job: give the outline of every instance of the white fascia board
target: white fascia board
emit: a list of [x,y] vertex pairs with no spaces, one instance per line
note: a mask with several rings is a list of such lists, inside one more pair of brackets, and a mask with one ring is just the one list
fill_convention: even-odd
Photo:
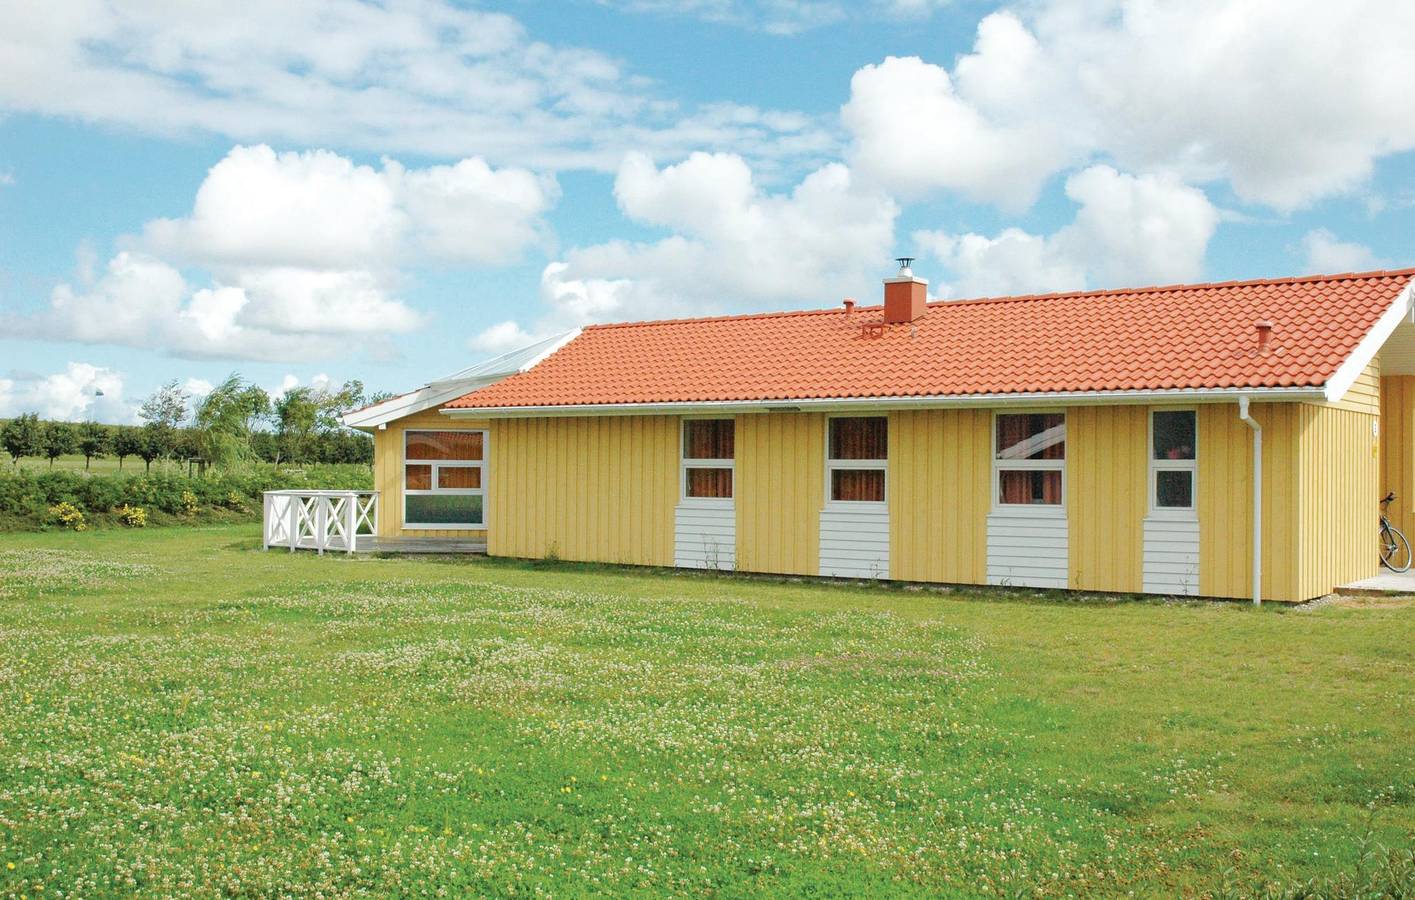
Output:
[[[414,391],[344,415],[341,419],[346,426],[368,431],[394,420],[438,406],[515,374],[526,372],[580,335],[582,329],[576,328],[552,340],[539,352],[522,363],[517,368],[487,372],[477,377],[440,379]],[[496,359],[506,358],[523,351],[514,351]]]
[[1288,402],[1322,400],[1326,395],[1321,387],[1238,388],[1019,393],[980,395],[941,395],[922,397],[835,398],[761,401],[724,401],[554,406],[501,407],[443,409],[442,413],[454,418],[499,417],[674,414],[703,413],[755,413],[793,411],[816,411],[899,410],[929,408],[1094,405],[1119,404],[1164,404],[1235,402],[1242,395],[1259,401]]
[[1412,312],[1412,305],[1415,301],[1415,277],[1405,287],[1327,382],[1324,392],[1324,399],[1329,402],[1339,402],[1375,357],[1399,325]]
[[363,409],[344,414],[340,419],[345,425],[357,429],[370,430],[388,422],[439,406],[486,385],[498,379],[483,379],[460,382],[452,382],[426,386],[410,393],[393,398]]

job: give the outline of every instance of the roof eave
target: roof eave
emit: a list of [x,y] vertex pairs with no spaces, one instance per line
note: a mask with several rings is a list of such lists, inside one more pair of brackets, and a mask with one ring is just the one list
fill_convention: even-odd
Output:
[[1300,387],[1249,387],[1112,391],[1028,392],[1004,394],[982,394],[922,396],[703,401],[535,406],[442,408],[441,413],[452,418],[487,417],[507,418],[545,416],[627,415],[804,411],[892,410],[897,409],[1132,404],[1182,404],[1232,402],[1243,396],[1260,401],[1296,402],[1326,400],[1326,390],[1321,386]]
[[1329,402],[1339,402],[1356,382],[1397,328],[1415,310],[1415,278],[1412,278],[1387,309],[1328,380],[1324,392],[1324,399]]

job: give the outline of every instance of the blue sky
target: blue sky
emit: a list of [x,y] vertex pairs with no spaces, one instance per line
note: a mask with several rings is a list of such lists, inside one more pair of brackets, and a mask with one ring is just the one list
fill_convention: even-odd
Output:
[[0,416],[33,409],[54,417],[129,421],[140,398],[173,377],[200,388],[236,370],[270,388],[360,377],[371,389],[403,390],[504,349],[589,322],[833,305],[846,295],[874,301],[894,255],[914,255],[935,296],[960,297],[1415,265],[1415,11],[1407,4],[1196,0],[1033,0],[1012,4],[926,0],[683,0],[486,4],[318,0],[293,8],[268,0],[175,13],[164,4],[74,0],[15,11],[0,34]]

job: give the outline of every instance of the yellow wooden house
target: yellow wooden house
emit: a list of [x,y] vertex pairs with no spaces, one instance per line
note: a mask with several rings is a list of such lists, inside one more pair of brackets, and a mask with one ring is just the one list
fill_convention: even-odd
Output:
[[508,556],[817,576],[1292,601],[1306,600],[1376,573],[1378,499],[1394,490],[1393,519],[1404,529],[1415,519],[1415,326],[1411,320],[1414,270],[955,301],[928,301],[927,285],[906,267],[885,281],[883,303],[794,312],[592,326],[558,336],[347,416],[346,423],[374,434],[378,546],[419,545]]

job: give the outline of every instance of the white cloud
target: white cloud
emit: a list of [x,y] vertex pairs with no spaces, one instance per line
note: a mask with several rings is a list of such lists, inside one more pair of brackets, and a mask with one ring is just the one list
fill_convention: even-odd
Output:
[[174,5],[156,0],[74,0],[60,4],[32,4],[10,11],[0,32],[0,108],[114,124],[159,134],[198,132],[249,141],[341,146],[442,157],[476,156],[538,168],[613,168],[626,150],[637,147],[677,156],[699,146],[733,147],[762,159],[794,157],[806,146],[816,155],[832,141],[814,121],[787,120],[750,106],[731,106],[736,115],[678,102],[610,56],[580,47],[537,42],[511,15],[472,9],[451,0],[312,0],[296,4],[275,0]]
[[124,376],[116,371],[81,362],[69,362],[63,371],[47,375],[17,375],[0,379],[0,416],[11,416],[34,412],[42,418],[72,421],[92,419],[115,424],[127,424],[136,420],[135,406],[124,399]]
[[158,219],[145,226],[142,244],[158,255],[188,259],[207,264],[345,268],[386,266],[401,261],[429,259],[473,264],[511,262],[543,233],[542,217],[560,196],[555,179],[518,168],[495,169],[475,157],[453,164],[411,170],[386,158],[380,171],[326,150],[278,153],[261,145],[234,148],[210,170],[197,192],[191,214],[183,219]]
[[189,377],[182,383],[182,389],[194,400],[199,400],[209,395],[215,387],[209,380],[196,377]]
[[1306,268],[1308,272],[1328,274],[1356,271],[1367,271],[1381,268],[1385,263],[1368,247],[1359,243],[1343,241],[1328,229],[1320,228],[1307,232],[1302,241]]
[[[263,360],[300,360],[365,351],[382,358],[392,355],[390,336],[420,328],[425,317],[396,296],[403,266],[418,263],[481,265],[511,262],[547,232],[542,216],[559,197],[555,179],[515,168],[493,168],[478,158],[413,170],[387,159],[378,170],[324,150],[279,154],[264,145],[235,148],[208,172],[186,217],[150,221],[97,278],[92,247],[79,246],[76,284],[61,284],[52,291],[49,307],[38,314],[0,316],[17,335],[140,347],[185,357]],[[196,266],[208,273],[197,278],[182,267]]]
[[897,204],[882,193],[858,189],[845,165],[831,164],[810,173],[788,194],[767,194],[755,184],[752,171],[742,158],[728,154],[695,153],[680,163],[658,169],[647,156],[632,153],[623,161],[615,182],[615,197],[623,214],[637,223],[669,229],[675,233],[654,242],[615,241],[573,249],[543,271],[540,297],[550,313],[530,329],[502,322],[473,340],[479,349],[504,349],[513,339],[532,338],[590,322],[760,309],[769,304],[794,307],[835,303],[844,292],[870,290],[890,257]]
[[943,262],[957,277],[946,289],[955,296],[993,296],[1186,281],[1202,277],[1206,247],[1218,224],[1220,214],[1201,191],[1165,176],[1131,176],[1107,166],[1093,166],[1068,178],[1066,195],[1080,206],[1073,221],[1053,234],[1041,236],[1010,227],[993,238],[971,233],[959,235],[938,231],[916,231],[914,241],[926,252]]
[[53,290],[48,308],[35,314],[0,316],[0,322],[13,336],[128,346],[161,351],[178,357],[260,360],[300,360],[348,354],[355,346],[347,337],[357,336],[359,349],[378,349],[392,332],[410,330],[422,321],[416,312],[379,292],[366,273],[316,273],[267,270],[248,273],[242,284],[193,288],[174,266],[141,253],[122,251],[110,260],[104,273],[89,288],[61,284]]
[[947,71],[918,59],[890,57],[880,64],[867,66],[856,72],[851,81],[851,98],[841,111],[843,122],[855,138],[849,154],[852,166],[893,192],[916,197],[939,188],[957,191],[976,201],[993,201],[1015,210],[1031,205],[1045,179],[1069,162],[1076,153],[1045,120],[1028,119],[1012,123],[990,121],[959,95]]
[[0,170],[0,186],[11,186],[15,184],[15,180],[12,172]]
[[1192,182],[1226,180],[1243,199],[1286,210],[1359,188],[1380,156],[1415,148],[1415,61],[1415,5],[1381,0],[1270,2],[1266,0],[1203,0],[1175,5],[1140,0],[1046,0],[1017,11],[996,12],[981,20],[974,49],[949,70],[914,59],[892,59],[857,71],[842,117],[853,138],[849,158],[863,176],[903,193],[945,188],[1012,207],[1028,202],[1046,176],[1102,155],[1133,171],[1170,172]]

